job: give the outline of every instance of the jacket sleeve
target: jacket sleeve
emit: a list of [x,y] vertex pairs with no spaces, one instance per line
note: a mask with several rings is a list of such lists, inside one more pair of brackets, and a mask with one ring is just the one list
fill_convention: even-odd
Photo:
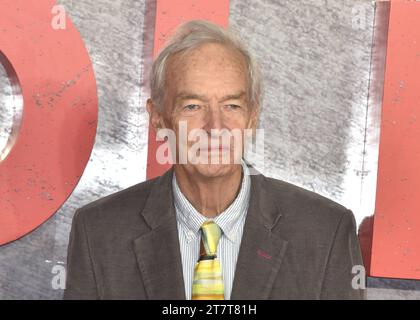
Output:
[[[356,223],[352,212],[348,209],[343,215],[338,225],[330,250],[324,275],[320,299],[366,299],[365,288],[359,288],[360,282],[357,277],[361,278],[364,286],[365,276],[363,262],[361,254],[360,247],[356,231]],[[357,270],[362,270],[362,274],[352,273]],[[356,265],[357,267],[353,269]]]
[[64,300],[83,299],[99,299],[97,284],[93,267],[91,252],[89,245],[89,239],[87,234],[81,209],[78,209],[74,216],[70,236],[68,249],[67,264],[66,287],[64,294]]

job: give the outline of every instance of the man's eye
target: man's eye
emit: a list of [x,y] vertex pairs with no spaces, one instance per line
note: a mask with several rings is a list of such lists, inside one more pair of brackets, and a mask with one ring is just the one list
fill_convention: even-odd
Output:
[[189,111],[199,110],[197,109],[199,109],[199,105],[193,104],[191,104],[186,106],[183,108]]
[[231,110],[236,110],[241,108],[239,105],[231,104],[225,106],[227,107],[227,108]]

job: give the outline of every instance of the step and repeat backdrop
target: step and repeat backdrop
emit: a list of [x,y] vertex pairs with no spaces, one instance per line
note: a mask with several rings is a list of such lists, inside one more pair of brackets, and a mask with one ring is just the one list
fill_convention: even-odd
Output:
[[260,62],[264,83],[264,102],[259,126],[265,131],[263,160],[257,168],[268,176],[288,181],[331,198],[352,210],[356,218],[368,277],[368,298],[420,298],[420,257],[416,249],[420,224],[416,216],[418,153],[415,138],[418,129],[415,85],[419,66],[417,21],[420,16],[420,4],[396,2],[307,0],[302,1],[252,0],[209,1],[133,0],[118,1],[102,0],[2,0],[0,4],[0,299],[61,299],[65,283],[67,244],[73,216],[76,209],[92,201],[160,174],[166,169],[157,165],[153,156],[156,145],[145,106],[149,94],[148,75],[154,57],[176,25],[190,19],[206,19],[236,29]]

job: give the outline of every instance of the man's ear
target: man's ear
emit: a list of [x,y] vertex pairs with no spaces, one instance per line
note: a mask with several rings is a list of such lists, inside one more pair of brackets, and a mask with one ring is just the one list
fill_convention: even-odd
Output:
[[159,129],[164,128],[164,123],[161,112],[158,111],[156,106],[150,98],[147,101],[146,107],[149,114],[151,124],[156,133]]

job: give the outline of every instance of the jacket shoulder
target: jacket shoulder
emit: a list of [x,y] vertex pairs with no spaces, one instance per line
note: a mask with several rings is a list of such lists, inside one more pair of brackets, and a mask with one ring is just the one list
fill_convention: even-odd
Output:
[[351,211],[342,205],[322,195],[291,183],[285,181],[263,176],[266,192],[270,192],[272,197],[276,202],[278,207],[281,208],[282,212],[289,221],[294,221],[300,224],[304,224],[318,230],[335,230],[342,219],[351,219],[354,223],[354,216]]
[[157,178],[145,181],[98,199],[83,206],[77,209],[74,219],[82,219],[87,224],[114,224],[121,225],[124,221],[128,224],[130,224],[139,218],[139,214],[143,208],[154,184]]

